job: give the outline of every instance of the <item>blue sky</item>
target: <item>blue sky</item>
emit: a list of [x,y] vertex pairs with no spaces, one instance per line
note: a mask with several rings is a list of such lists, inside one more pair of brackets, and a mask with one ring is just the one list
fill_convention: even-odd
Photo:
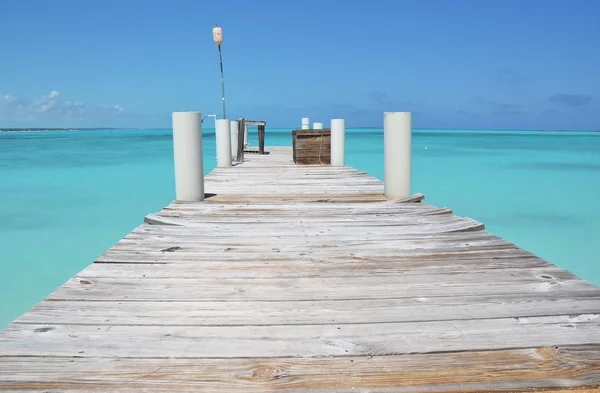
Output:
[[212,29],[218,22],[224,33],[223,53],[229,118],[265,119],[273,127],[296,127],[304,116],[327,123],[330,118],[346,118],[348,126],[381,126],[383,111],[412,111],[414,128],[600,129],[600,0],[398,0],[394,1],[290,0],[171,1],[105,0],[3,0],[0,6],[0,127],[83,127],[88,126],[169,127],[171,111],[199,110],[205,113],[221,113],[221,91],[217,48],[212,41]]

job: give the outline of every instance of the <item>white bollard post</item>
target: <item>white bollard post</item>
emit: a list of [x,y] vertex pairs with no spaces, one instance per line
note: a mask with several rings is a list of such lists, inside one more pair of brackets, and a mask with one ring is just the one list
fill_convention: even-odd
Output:
[[172,116],[173,128],[174,163],[175,171],[176,193],[176,200],[195,202],[204,200],[204,183],[203,162],[202,139],[202,116],[200,112],[173,112]]
[[244,146],[248,146],[248,126],[245,122],[244,127]]
[[331,130],[331,166],[345,166],[345,119],[332,119],[330,128]]
[[301,129],[310,129],[310,119],[308,118],[302,118],[302,125]]
[[239,121],[235,120],[234,120],[230,122],[231,148],[231,152],[232,160],[235,161],[235,157],[237,157],[238,143],[238,133]]
[[231,141],[230,126],[230,121],[226,119],[217,119],[215,123],[216,154],[217,162],[217,167],[232,167]]
[[384,112],[384,119],[384,194],[391,199],[400,199],[411,195],[411,159],[412,139],[411,112]]
[[318,122],[314,122],[316,123],[313,123],[313,129],[318,130],[323,129],[323,123]]

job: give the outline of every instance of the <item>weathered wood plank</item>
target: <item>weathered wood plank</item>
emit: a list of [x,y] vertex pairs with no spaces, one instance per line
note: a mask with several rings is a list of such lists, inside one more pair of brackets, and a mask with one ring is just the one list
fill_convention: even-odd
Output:
[[[391,241],[395,239],[401,248],[417,248],[426,246],[430,249],[449,247],[477,247],[497,245],[506,245],[516,249],[515,245],[488,232],[450,233],[421,233],[418,227],[409,223],[405,225],[386,225],[380,226],[358,225],[327,225],[316,223],[305,222],[298,218],[287,222],[272,223],[256,226],[262,231],[248,233],[243,225],[220,225],[216,223],[206,223],[202,225],[188,225],[184,222],[178,226],[161,226],[143,225],[133,230],[130,236],[126,236],[123,240],[140,239],[139,235],[174,236],[181,238],[192,236],[202,239],[206,236],[217,238],[229,237],[229,241],[245,244],[246,239],[260,240],[261,238],[278,237],[280,244],[297,243],[301,237],[307,237],[312,241],[318,242],[328,237],[332,248],[343,248],[336,245],[337,238],[346,243],[343,247],[353,244],[360,244],[371,241]],[[458,220],[456,221],[447,221],[447,225],[470,223],[469,221]],[[435,224],[425,223],[433,231],[439,227]],[[311,244],[305,242],[305,247],[310,248]],[[209,247],[211,242],[201,242]],[[265,242],[265,246],[272,245]],[[237,239],[230,238],[241,237]]]
[[349,356],[334,358],[289,358],[215,359],[124,358],[56,357],[49,359],[37,357],[0,357],[0,390],[10,392],[15,391],[46,392],[50,391],[73,392],[87,391],[92,392],[165,392],[182,391],[219,392],[260,392],[277,390],[291,393],[310,392],[316,393],[366,391],[375,393],[440,391],[461,393],[469,391],[504,392],[523,391],[523,387],[538,392],[548,389],[577,389],[594,388],[600,381],[597,374],[600,369],[599,347],[595,345],[574,347],[543,347],[494,351],[481,351],[440,354],[422,354],[387,356]]
[[317,201],[365,203],[379,201],[385,201],[389,199],[384,196],[382,192],[365,193],[358,190],[352,193],[347,190],[343,192],[333,192],[315,193],[305,189],[305,193],[296,194],[298,195],[277,193],[277,190],[261,190],[261,192],[249,196],[245,196],[240,197],[241,194],[236,195],[236,191],[227,192],[223,192],[216,190],[206,192],[215,192],[215,194],[205,199],[204,203],[208,204],[215,203],[219,204],[244,202],[249,203],[255,203],[281,201],[287,201],[291,202],[300,201]]
[[[160,251],[173,246],[179,246],[177,253],[188,252],[235,252],[239,253],[248,252],[309,252],[313,254],[328,252],[334,249],[342,253],[348,254],[352,251],[374,249],[376,254],[385,250],[391,252],[398,250],[412,250],[421,251],[429,249],[450,250],[454,245],[458,250],[466,251],[483,247],[488,249],[515,248],[499,239],[495,242],[493,238],[486,242],[475,240],[473,245],[467,238],[435,243],[431,239],[412,237],[396,239],[375,239],[372,233],[365,240],[347,240],[332,244],[331,240],[336,238],[329,232],[320,233],[316,230],[311,235],[306,234],[295,239],[279,239],[266,244],[261,244],[251,239],[247,240],[234,238],[236,231],[229,231],[230,238],[214,235],[205,237],[214,241],[209,244],[199,244],[190,237],[166,236],[142,240],[135,238],[122,239],[111,250],[138,251]],[[307,239],[312,240],[312,236],[318,238],[307,248]],[[456,226],[450,226],[443,229],[456,228]],[[425,236],[431,234],[423,230]],[[196,233],[200,237],[201,233]]]
[[[334,217],[354,214],[366,216],[389,215],[399,215],[407,213],[423,214],[447,208],[439,208],[425,203],[406,203],[387,200],[376,203],[369,203],[359,204],[355,202],[344,202],[326,199],[321,201],[287,201],[261,202],[251,203],[244,202],[221,204],[213,203],[213,204],[190,202],[178,203],[174,202],[162,209],[161,213],[169,211],[183,213],[213,215],[239,215],[263,213],[277,216],[281,215],[300,214],[316,215],[320,213],[326,213]],[[415,195],[414,198],[418,198],[417,202],[423,199],[423,195]]]
[[[379,227],[388,230],[395,226],[394,230],[400,232],[416,234],[419,233],[436,233],[466,231],[476,231],[484,229],[484,225],[476,221],[469,218],[460,218],[452,216],[445,220],[439,218],[447,216],[426,215],[409,218],[377,222],[373,221],[359,222],[355,220],[339,221],[325,221],[320,224],[317,222],[312,222],[313,226],[320,228],[327,227],[330,231],[337,227],[347,230],[350,224],[353,230],[360,230],[364,228],[375,228]],[[206,223],[201,220],[196,220],[192,217],[178,216],[180,217],[171,217],[164,215],[150,214],[145,217],[145,222],[156,225],[170,225],[192,227],[206,227]],[[267,219],[263,222],[267,224],[270,230],[278,230],[281,228],[295,227],[293,222],[274,222]],[[308,230],[310,222],[299,219],[303,229]],[[251,224],[256,225],[263,223],[258,219]],[[237,223],[232,221],[228,224],[233,225]],[[428,220],[427,217],[435,218]],[[292,229],[298,231],[297,227]],[[240,222],[243,226],[246,223]]]
[[239,326],[116,326],[12,324],[5,328],[0,338],[0,352],[5,356],[63,356],[130,357],[231,358],[292,356],[299,357],[353,356],[370,355],[374,356],[419,353],[508,349],[544,346],[583,345],[596,343],[600,338],[600,314],[583,314],[574,316],[563,316],[441,321],[429,321],[398,323],[327,325]]
[[375,276],[370,279],[361,276],[339,277],[255,278],[224,278],[220,279],[191,277],[187,278],[150,278],[146,277],[98,278],[91,280],[72,278],[48,296],[49,300],[80,300],[84,301],[115,300],[147,300],[164,301],[193,299],[207,301],[259,301],[302,300],[327,299],[331,300],[404,298],[421,297],[539,293],[558,292],[579,292],[586,293],[599,291],[597,287],[581,280],[569,273],[554,272],[547,274],[537,274],[524,269],[516,272],[496,271],[486,271],[447,275],[434,275],[430,274],[398,276]]
[[130,301],[112,301],[86,302],[65,300],[43,302],[15,321],[15,323],[44,324],[74,324],[99,326],[104,325],[203,326],[273,325],[336,324],[334,325],[432,321],[446,321],[469,319],[518,318],[537,316],[555,316],[594,313],[600,311],[600,291],[590,291],[585,297],[579,292],[546,293],[541,295],[537,293],[416,298],[353,300],[336,301],[316,299],[309,301],[257,301],[252,303],[231,301],[207,302],[194,301],[176,302]]
[[163,251],[108,250],[95,260],[99,263],[129,263],[136,264],[159,263],[171,264],[192,262],[197,263],[220,261],[229,263],[258,261],[269,262],[283,262],[321,261],[331,263],[352,263],[364,261],[376,262],[393,262],[405,264],[409,267],[426,269],[431,264],[445,263],[450,264],[454,262],[459,266],[467,266],[463,264],[473,264],[483,259],[497,260],[499,264],[507,262],[507,268],[519,262],[514,258],[528,258],[532,255],[524,250],[508,247],[499,246],[493,247],[477,247],[460,250],[441,249],[425,250],[403,250],[395,255],[393,249],[358,250],[349,252],[337,252],[333,249],[320,252],[313,251],[309,252],[287,253],[282,254],[280,249],[274,248],[269,252],[241,253],[229,252],[226,248],[219,253],[208,251],[180,252],[179,245]]
[[[472,259],[468,260],[445,258],[438,261],[373,261],[349,260],[341,262],[337,261],[319,260],[315,258],[282,259],[270,260],[228,260],[224,261],[212,260],[171,261],[167,259],[170,263],[153,263],[133,256],[128,260],[132,263],[96,263],[78,273],[77,277],[85,278],[110,277],[114,278],[121,277],[173,278],[192,277],[237,278],[247,277],[252,278],[290,278],[318,276],[322,277],[371,276],[398,276],[432,274],[455,274],[490,270],[507,269],[516,274],[523,269],[535,270],[539,273],[546,272],[563,271],[556,267],[551,268],[548,263],[538,258],[526,257],[503,259]],[[144,262],[146,266],[137,266]]]

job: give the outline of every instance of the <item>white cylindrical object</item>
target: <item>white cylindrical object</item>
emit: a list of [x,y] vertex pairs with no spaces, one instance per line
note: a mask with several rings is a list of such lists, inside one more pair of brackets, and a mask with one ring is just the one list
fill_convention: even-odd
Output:
[[248,146],[248,126],[245,122],[244,127],[244,146]]
[[200,112],[173,112],[172,116],[173,128],[174,164],[175,169],[176,197],[177,200],[194,202],[204,200],[204,183],[203,162],[202,139],[202,116]]
[[317,122],[316,121],[313,125],[313,129],[318,130],[323,129],[323,123]]
[[232,167],[231,141],[230,126],[230,121],[226,119],[218,119],[215,123],[216,154],[217,162],[217,167]]
[[223,42],[223,38],[222,29],[219,27],[217,26],[212,30],[213,34],[213,39],[216,45],[220,46]]
[[331,166],[345,166],[345,119],[331,119]]
[[302,125],[301,129],[310,129],[310,119],[308,118],[302,118]]
[[411,195],[411,159],[412,139],[411,112],[384,112],[384,119],[384,193],[388,198],[395,199],[399,199]]
[[234,120],[230,122],[231,148],[231,154],[233,158],[232,159],[233,161],[237,157],[238,143],[238,133],[239,121],[235,120]]

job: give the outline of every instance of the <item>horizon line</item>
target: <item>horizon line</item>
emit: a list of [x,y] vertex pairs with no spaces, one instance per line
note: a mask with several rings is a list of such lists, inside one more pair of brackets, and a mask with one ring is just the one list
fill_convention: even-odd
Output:
[[[150,130],[154,129],[159,130],[163,130],[172,129],[172,127],[1,127],[0,132],[4,132],[49,131],[79,131],[110,130]],[[551,132],[600,132],[600,129],[596,130],[560,129],[554,129],[500,128],[496,129],[486,128],[442,128],[420,127],[414,127],[413,130],[427,130],[468,131],[498,131]],[[354,126],[352,127],[346,127],[346,129],[375,129],[379,130],[383,129],[383,126]],[[270,129],[287,129],[291,130],[300,129],[295,127],[273,127]],[[204,127],[207,129],[214,130],[214,127]]]

